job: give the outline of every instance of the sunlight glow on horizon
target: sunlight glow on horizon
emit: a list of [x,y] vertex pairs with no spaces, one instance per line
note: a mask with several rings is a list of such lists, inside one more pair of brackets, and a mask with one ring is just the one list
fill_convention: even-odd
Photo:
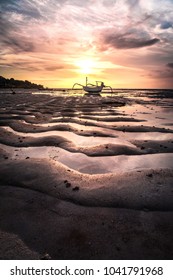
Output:
[[82,74],[91,74],[95,72],[96,71],[95,66],[96,68],[96,62],[95,64],[94,60],[89,59],[85,59],[83,60],[79,60],[75,63],[74,64],[79,68],[76,71]]
[[0,22],[2,30],[0,34],[0,75],[9,78],[28,80],[35,83],[36,81],[46,87],[71,87],[76,82],[83,83],[87,74],[92,81],[98,80],[102,80],[113,87],[134,88],[173,88],[173,59],[172,55],[173,35],[173,0],[115,0],[88,0],[84,1],[76,0],[46,0],[42,1],[38,0],[4,0],[0,2],[0,9],[1,15]]

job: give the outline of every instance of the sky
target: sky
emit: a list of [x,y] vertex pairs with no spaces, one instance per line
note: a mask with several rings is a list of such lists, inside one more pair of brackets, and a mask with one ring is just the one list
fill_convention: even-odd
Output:
[[6,78],[13,78],[21,80],[28,80],[32,82],[44,85],[46,87],[72,87],[75,82],[85,84],[85,76],[93,83],[98,80],[115,88],[173,88],[173,0],[51,0],[0,0],[0,75]]

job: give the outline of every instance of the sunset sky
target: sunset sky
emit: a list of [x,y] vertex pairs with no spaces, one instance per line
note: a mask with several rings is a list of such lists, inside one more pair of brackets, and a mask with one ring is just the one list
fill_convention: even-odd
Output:
[[74,82],[85,83],[85,77],[88,76],[91,83],[97,80],[102,80],[108,85],[119,88],[173,88],[173,0],[51,0],[0,0],[0,75],[6,78],[12,78],[23,80],[28,80],[32,82],[44,85],[46,87],[72,87]]

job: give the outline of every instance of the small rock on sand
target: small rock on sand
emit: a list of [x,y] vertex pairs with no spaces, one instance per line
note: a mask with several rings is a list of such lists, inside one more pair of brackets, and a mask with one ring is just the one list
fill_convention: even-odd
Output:
[[79,187],[77,186],[72,189],[74,191],[78,191],[79,189]]

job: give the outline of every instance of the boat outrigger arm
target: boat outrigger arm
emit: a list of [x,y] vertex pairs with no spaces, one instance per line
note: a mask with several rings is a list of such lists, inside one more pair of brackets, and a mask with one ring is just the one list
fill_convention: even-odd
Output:
[[111,89],[111,93],[112,92],[112,88],[109,86],[105,86],[103,82],[101,81],[96,81],[96,85],[94,85],[90,83],[88,83],[88,79],[86,76],[86,85],[81,85],[83,84],[75,83],[72,88],[73,90],[76,84],[77,85],[78,85],[82,87],[84,91],[88,92],[89,93],[99,93],[101,92],[103,88],[107,88]]

